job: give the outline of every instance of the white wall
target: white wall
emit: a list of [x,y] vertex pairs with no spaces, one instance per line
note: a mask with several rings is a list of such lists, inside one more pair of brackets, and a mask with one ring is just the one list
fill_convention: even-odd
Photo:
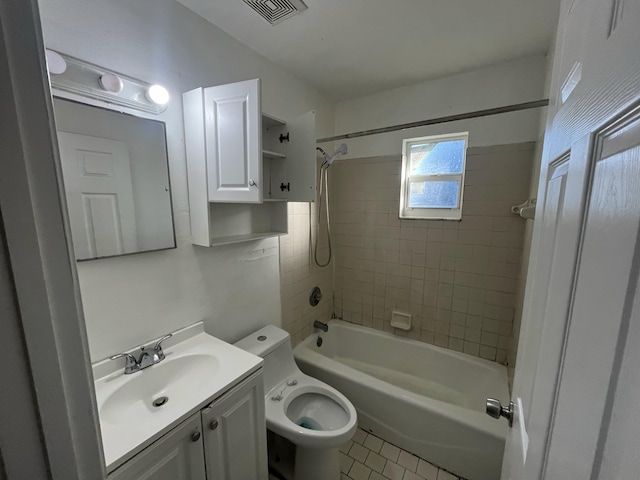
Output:
[[[444,78],[412,85],[338,103],[335,110],[335,135],[486,109],[543,99],[546,68],[545,55],[538,55],[511,62]],[[357,158],[401,154],[402,139],[407,138],[466,131],[470,132],[469,146],[474,147],[537,141],[540,109],[525,111],[442,124],[347,140],[350,158]]]
[[208,331],[222,339],[233,341],[267,323],[279,324],[281,316],[279,278],[278,240],[274,239],[210,249],[191,246],[182,114],[181,94],[193,88],[261,77],[263,87],[263,110],[285,119],[316,108],[317,136],[326,136],[333,132],[333,106],[314,90],[238,42],[173,0],[40,0],[40,6],[46,45],[50,48],[138,78],[163,84],[168,88],[172,98],[169,108],[158,118],[166,122],[168,151],[178,249],[81,263],[78,268],[92,359],[96,360],[197,321],[204,320]]

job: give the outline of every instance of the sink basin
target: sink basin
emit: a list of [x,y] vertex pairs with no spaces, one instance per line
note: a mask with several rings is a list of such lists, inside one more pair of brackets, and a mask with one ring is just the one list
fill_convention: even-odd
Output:
[[[114,424],[130,424],[145,415],[167,413],[166,411],[179,407],[195,395],[207,378],[214,378],[219,369],[219,362],[215,356],[203,354],[193,354],[172,358],[168,357],[160,363],[127,376],[127,380],[105,399],[100,410],[100,417],[103,422]],[[159,405],[154,407],[154,401]]]
[[204,332],[204,325],[200,322],[173,333],[173,337],[164,344],[165,359],[159,363],[129,375],[124,375],[124,361],[104,360],[93,364],[95,387],[105,461],[110,473],[154,441],[227,391],[244,378],[261,368],[261,359]]

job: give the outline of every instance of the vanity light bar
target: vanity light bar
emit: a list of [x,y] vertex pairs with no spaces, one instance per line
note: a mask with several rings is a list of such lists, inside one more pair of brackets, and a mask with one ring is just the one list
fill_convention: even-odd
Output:
[[66,62],[66,69],[54,68],[49,64],[49,69],[52,87],[64,91],[154,114],[159,114],[166,110],[169,99],[169,93],[166,88],[156,84],[149,84],[123,74],[115,72],[67,55],[54,52]]

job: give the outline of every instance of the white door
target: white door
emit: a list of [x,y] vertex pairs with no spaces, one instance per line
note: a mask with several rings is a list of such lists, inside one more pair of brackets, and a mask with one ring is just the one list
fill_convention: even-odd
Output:
[[640,67],[640,0],[570,0],[562,1],[543,161],[526,298],[512,398],[516,406],[514,424],[507,442],[502,479],[636,479],[640,464],[636,451],[640,436],[640,419],[635,411],[640,385],[637,369],[639,353],[626,345],[637,344],[640,329],[639,294],[636,287],[640,268]]
[[78,260],[130,253],[137,251],[137,235],[130,162],[127,145],[123,142],[65,132],[58,132],[58,138],[75,253]]
[[204,446],[208,480],[239,480],[243,479],[260,480],[268,480],[266,437],[265,404],[262,372],[255,374],[240,385],[202,411],[202,421],[204,432]]
[[131,459],[108,476],[108,480],[207,480],[205,469],[203,443],[200,413],[198,412]]
[[204,98],[205,132],[209,201],[216,202],[251,203],[262,203],[262,148],[260,79],[211,87],[204,89]]

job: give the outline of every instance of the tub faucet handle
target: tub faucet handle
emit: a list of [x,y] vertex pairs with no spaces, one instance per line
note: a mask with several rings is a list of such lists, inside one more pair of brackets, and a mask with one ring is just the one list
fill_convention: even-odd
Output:
[[501,417],[505,417],[508,421],[510,428],[513,424],[514,410],[514,403],[510,402],[508,407],[502,406],[501,402],[494,398],[487,398],[486,403],[486,413],[493,418],[498,419]]

